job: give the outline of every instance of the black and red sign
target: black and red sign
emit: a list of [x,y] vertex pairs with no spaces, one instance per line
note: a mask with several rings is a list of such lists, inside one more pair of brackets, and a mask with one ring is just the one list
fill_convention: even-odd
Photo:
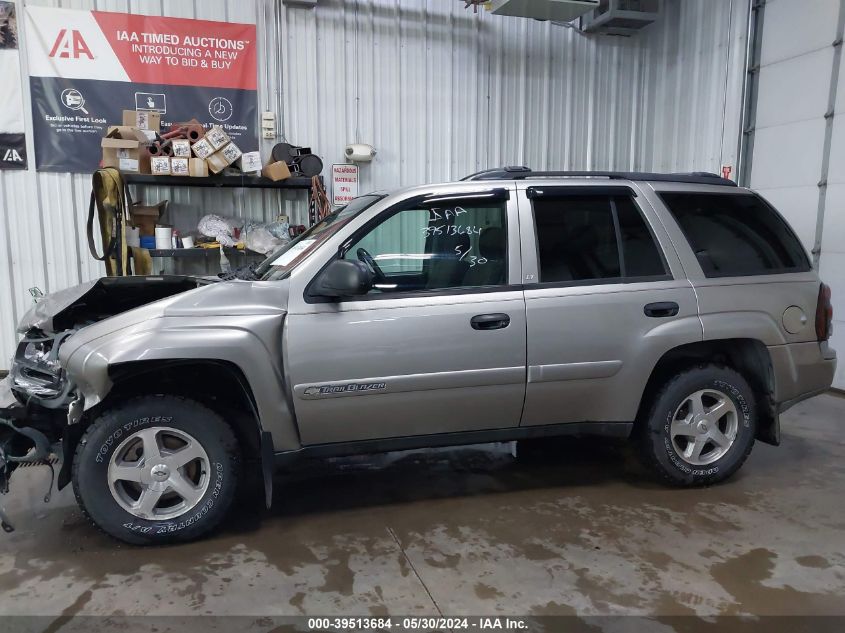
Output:
[[162,128],[195,118],[205,125],[220,124],[244,152],[258,149],[257,114],[256,30],[254,25],[94,11],[83,11],[27,6],[28,52],[37,169],[44,171],[89,172],[97,168],[101,156],[100,141],[109,125],[121,124],[123,110],[147,110],[160,112]]

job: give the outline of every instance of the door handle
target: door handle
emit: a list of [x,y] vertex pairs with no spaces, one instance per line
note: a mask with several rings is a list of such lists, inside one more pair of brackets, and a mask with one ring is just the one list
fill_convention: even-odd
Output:
[[483,314],[472,317],[471,322],[472,328],[478,330],[493,330],[505,328],[510,324],[510,319],[509,315],[502,313],[494,313],[490,314]]
[[659,318],[676,316],[679,311],[679,305],[675,302],[656,302],[654,303],[650,303],[644,306],[644,314],[649,317],[655,317]]

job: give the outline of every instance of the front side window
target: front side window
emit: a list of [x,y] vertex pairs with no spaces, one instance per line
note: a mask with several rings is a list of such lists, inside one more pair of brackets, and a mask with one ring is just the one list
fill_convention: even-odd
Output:
[[374,271],[375,285],[372,293],[386,293],[491,286],[505,284],[507,275],[507,234],[505,202],[466,200],[447,204],[417,205],[397,211],[389,212],[377,224],[355,239],[345,251],[343,258],[362,261]]
[[755,195],[736,193],[661,193],[660,196],[678,223],[693,250],[705,276],[712,277],[756,275],[783,272],[798,272],[810,270],[809,260],[800,242],[784,219],[762,199]]
[[589,282],[606,283],[612,280],[632,280],[666,276],[665,264],[652,235],[630,195],[588,195],[542,196],[533,200],[541,283],[585,283]]

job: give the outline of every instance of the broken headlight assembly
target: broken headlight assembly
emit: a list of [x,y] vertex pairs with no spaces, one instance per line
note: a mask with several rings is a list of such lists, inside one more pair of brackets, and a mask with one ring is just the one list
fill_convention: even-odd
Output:
[[63,340],[73,333],[73,329],[52,336],[44,334],[38,330],[29,330],[20,342],[10,374],[12,378],[12,390],[25,401],[34,398],[43,406],[49,407],[52,400],[58,406],[66,404],[71,387],[58,360],[58,351]]
[[[30,329],[20,343],[8,378],[0,383],[0,495],[8,492],[11,475],[18,467],[46,465],[51,469],[50,487],[44,501],[49,500],[55,476],[53,466],[58,460],[58,441],[62,436],[64,423],[73,407],[71,403],[77,396],[73,383],[69,381],[58,360],[58,351],[62,341],[72,334],[72,330],[53,335],[47,335],[36,329]],[[9,532],[14,530],[0,505],[0,529]]]

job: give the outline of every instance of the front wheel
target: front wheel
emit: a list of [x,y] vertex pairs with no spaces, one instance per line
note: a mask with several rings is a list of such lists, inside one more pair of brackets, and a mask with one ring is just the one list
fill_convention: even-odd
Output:
[[744,378],[734,370],[717,365],[705,365],[684,371],[666,383],[654,399],[646,418],[640,421],[640,445],[644,461],[666,481],[674,485],[689,486],[713,484],[725,480],[738,470],[750,453],[754,443],[757,417],[753,392]]
[[219,524],[231,504],[237,484],[239,457],[237,441],[231,429],[220,416],[200,404],[175,396],[149,396],[134,399],[107,411],[97,418],[88,429],[77,447],[73,468],[73,485],[77,501],[92,521],[111,536],[130,544],[162,544],[192,540],[204,535]]

